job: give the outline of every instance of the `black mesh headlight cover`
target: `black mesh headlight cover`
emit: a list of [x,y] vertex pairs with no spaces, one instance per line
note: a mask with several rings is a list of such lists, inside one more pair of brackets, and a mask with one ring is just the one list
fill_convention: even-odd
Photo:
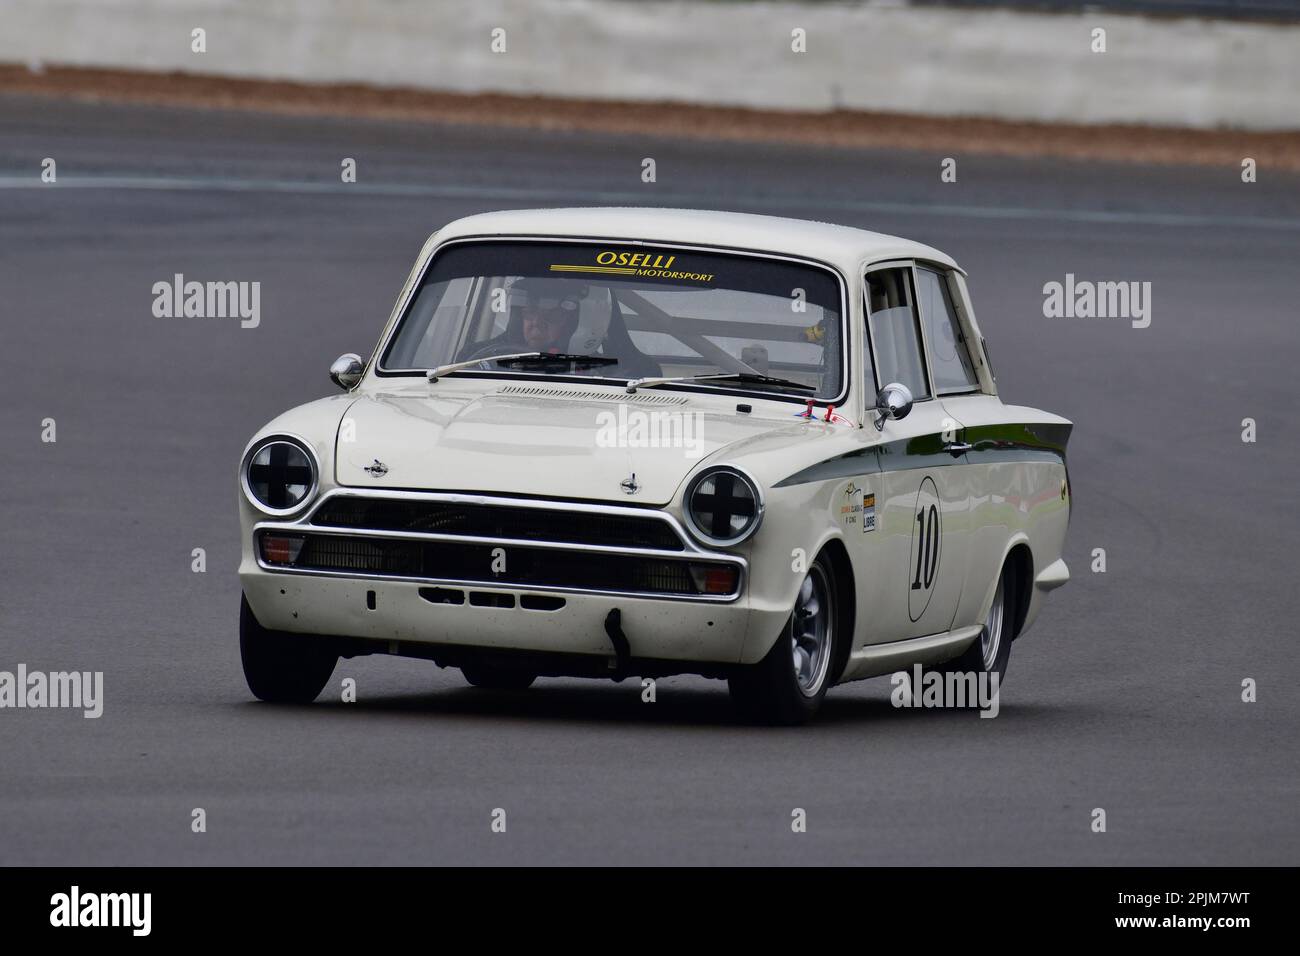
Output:
[[302,443],[288,437],[274,437],[259,443],[247,456],[242,478],[245,493],[258,508],[271,514],[282,515],[294,512],[313,496],[318,484],[318,471],[314,457]]
[[730,546],[742,542],[756,531],[762,515],[762,500],[756,484],[747,476],[737,469],[726,466],[717,466],[703,471],[692,479],[684,499],[684,512],[692,534],[704,543],[715,546]]

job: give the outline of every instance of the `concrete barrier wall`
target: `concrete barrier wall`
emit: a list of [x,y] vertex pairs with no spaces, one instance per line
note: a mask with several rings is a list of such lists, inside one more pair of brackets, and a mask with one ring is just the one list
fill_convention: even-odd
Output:
[[[200,73],[237,77],[600,99],[642,100],[816,111],[833,108],[1074,123],[1133,123],[1200,128],[1300,129],[1300,25],[1134,17],[1097,13],[1060,15],[885,5],[599,0],[107,0],[0,0],[0,61]],[[191,30],[206,30],[206,53],[191,52]],[[792,52],[792,30],[806,30],[806,53]],[[1106,30],[1106,53],[1092,52],[1095,28]],[[504,30],[505,52],[492,52],[495,29]]]

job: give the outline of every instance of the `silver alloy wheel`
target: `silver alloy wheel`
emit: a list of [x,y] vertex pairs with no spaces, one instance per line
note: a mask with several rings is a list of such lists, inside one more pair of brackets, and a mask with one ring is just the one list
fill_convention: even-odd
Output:
[[1004,586],[1003,579],[1000,575],[992,603],[986,621],[986,625],[980,639],[983,662],[986,671],[991,671],[994,667],[999,653],[1002,636],[1004,613]]
[[831,652],[833,628],[833,611],[828,583],[824,572],[820,566],[814,566],[808,573],[801,586],[790,623],[794,674],[800,692],[807,697],[813,697],[819,692],[826,678]]

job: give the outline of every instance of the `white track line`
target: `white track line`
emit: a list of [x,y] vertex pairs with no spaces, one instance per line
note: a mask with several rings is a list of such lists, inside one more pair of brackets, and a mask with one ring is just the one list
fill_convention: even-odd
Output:
[[[0,176],[0,189],[33,189],[37,190],[84,189],[215,192],[251,192],[296,194],[498,200],[586,205],[646,205],[646,192],[573,189],[568,190],[478,186],[365,183],[201,177],[99,176],[61,178],[55,183],[42,183],[37,176]],[[851,200],[825,200],[810,196],[724,197],[728,206],[758,209],[797,209],[809,207],[883,213],[983,219],[1050,221],[1151,226],[1232,228],[1300,231],[1300,219],[1291,218],[1109,210],[1043,208]],[[656,205],[696,206],[702,209],[717,205],[721,197],[716,194],[655,192]]]

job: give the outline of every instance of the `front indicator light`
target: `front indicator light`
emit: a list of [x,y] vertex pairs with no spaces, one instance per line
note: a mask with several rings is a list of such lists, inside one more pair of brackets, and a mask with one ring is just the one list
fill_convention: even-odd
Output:
[[274,565],[291,566],[296,562],[304,543],[304,539],[300,537],[266,534],[261,537],[261,551],[264,562]]
[[736,593],[739,573],[735,567],[724,565],[711,565],[691,565],[690,571],[698,593],[712,595],[727,595]]

